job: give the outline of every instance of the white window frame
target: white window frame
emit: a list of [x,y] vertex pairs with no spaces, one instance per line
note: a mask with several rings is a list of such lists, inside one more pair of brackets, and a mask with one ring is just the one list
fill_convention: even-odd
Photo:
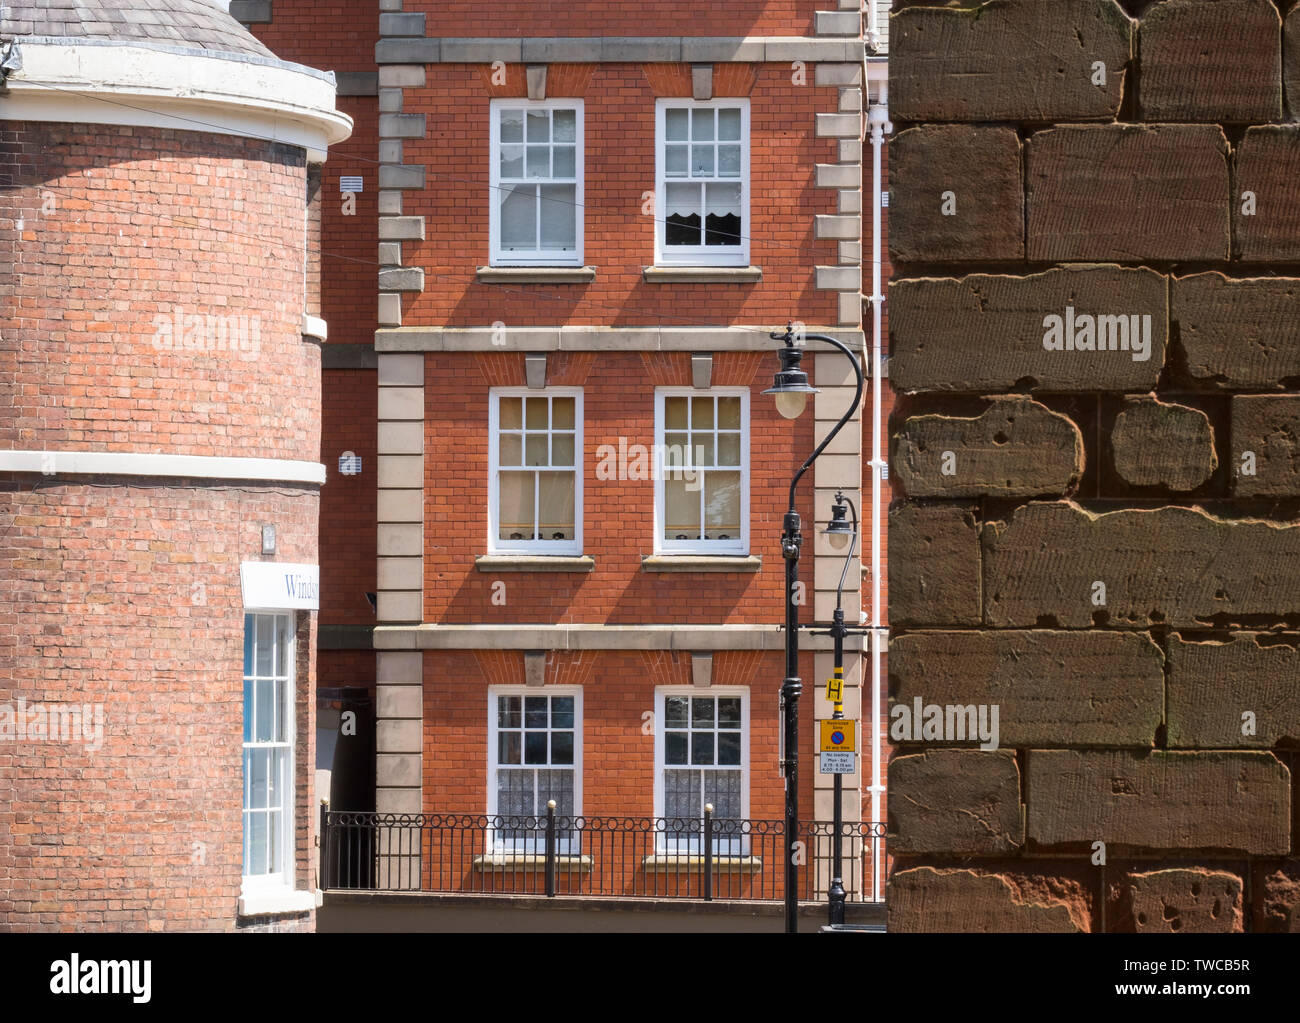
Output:
[[[656,554],[745,556],[749,553],[750,485],[750,445],[749,388],[725,387],[698,389],[687,387],[662,387],[655,390],[655,470],[654,549]],[[740,538],[730,540],[668,540],[664,534],[666,511],[665,476],[677,470],[663,467],[666,446],[665,399],[669,397],[739,397],[741,401],[741,477]],[[695,453],[693,447],[690,454],[692,465]],[[701,480],[701,500],[703,496],[703,484]]]
[[[748,98],[733,98],[698,100],[676,98],[656,100],[656,137],[655,148],[656,204],[655,264],[661,266],[748,266],[750,261],[750,239],[752,232],[750,189],[751,157],[750,134],[750,103]],[[666,246],[666,225],[668,210],[666,186],[668,182],[665,172],[666,112],[671,109],[718,109],[724,107],[738,107],[741,112],[741,164],[739,182],[741,186],[741,234],[739,246]],[[673,178],[673,182],[706,181],[711,179]],[[720,178],[713,180],[732,181],[737,179]]]
[[[583,443],[583,389],[571,387],[548,387],[544,389],[531,389],[524,387],[502,387],[489,389],[488,554],[525,554],[571,556],[581,555],[583,550],[583,481],[585,466]],[[575,516],[573,540],[500,540],[499,535],[500,505],[499,466],[499,404],[502,397],[571,397],[575,399],[574,473],[575,477]]]
[[[490,266],[582,266],[584,259],[584,228],[585,224],[584,173],[585,142],[584,121],[584,101],[580,99],[557,98],[544,100],[512,99],[494,99],[490,101],[490,169],[489,214]],[[575,251],[542,250],[526,255],[503,251],[500,242],[500,200],[503,187],[500,172],[500,110],[515,108],[530,110],[574,109],[576,113],[575,154]],[[531,179],[540,183],[570,184],[569,179]],[[530,179],[510,179],[510,185]]]
[[[582,814],[583,690],[582,686],[556,686],[530,687],[519,685],[493,685],[488,687],[488,755],[487,814],[490,819],[499,814],[497,772],[503,766],[499,762],[499,730],[497,701],[500,696],[547,696],[572,696],[574,700],[574,811],[572,816],[577,817]],[[495,828],[488,826],[487,848],[495,853],[525,852],[530,853],[544,853],[544,836],[540,832],[536,839],[507,840],[497,835]],[[580,831],[572,838],[557,836],[557,852],[567,855],[576,853],[581,840]],[[504,765],[506,769],[542,768],[544,765]],[[540,807],[538,816],[545,818],[545,807]]]
[[[297,612],[280,609],[243,608],[245,616],[261,615],[287,619],[290,641],[284,705],[278,712],[285,715],[287,750],[285,761],[285,778],[281,779],[281,790],[284,795],[280,840],[283,859],[281,869],[273,874],[243,875],[243,845],[248,836],[245,815],[248,806],[250,779],[243,774],[243,750],[251,744],[241,742],[241,770],[243,795],[241,809],[241,896],[256,896],[282,894],[293,891],[296,872],[296,764],[295,760],[296,734],[296,700]],[[256,646],[254,646],[254,674],[256,674]],[[281,745],[253,742],[253,746]]]
[[[705,688],[690,686],[663,686],[655,689],[654,814],[656,818],[665,818],[665,798],[663,776],[666,767],[666,699],[670,696],[693,698],[739,698],[741,702],[741,745],[739,770],[741,774],[741,819],[748,820],[750,815],[750,688],[742,686],[712,686]],[[656,831],[656,851],[660,853],[690,851],[698,851],[702,845],[701,836],[677,836],[661,831]],[[748,855],[750,846],[749,835],[715,836],[716,853],[724,855]],[[675,765],[689,770],[689,765]]]

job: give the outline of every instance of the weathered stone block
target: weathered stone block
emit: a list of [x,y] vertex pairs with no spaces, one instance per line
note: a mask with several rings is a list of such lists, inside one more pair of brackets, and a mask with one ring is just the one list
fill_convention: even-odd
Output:
[[[1110,120],[1118,115],[1133,45],[1135,24],[1114,0],[1002,0],[973,7],[947,8],[909,7],[895,13],[890,20],[890,114],[902,121],[1023,121],[1036,122]],[[1105,84],[1095,84],[1094,63],[1105,64]]]
[[1034,134],[1027,142],[1026,177],[1027,258],[1031,260],[1205,261],[1229,259],[1230,247],[1228,143],[1221,129],[1213,125],[1148,125],[1118,124],[1057,127]]
[[1147,396],[1127,397],[1124,408],[1117,417],[1111,435],[1111,444],[1116,472],[1126,482],[1134,486],[1163,488],[1172,491],[1191,491],[1205,483],[1218,466],[1212,426],[1204,412],[1184,405],[1162,402]]
[[986,393],[1013,388],[1046,391],[1149,390],[1155,387],[1164,362],[1168,325],[1166,278],[1152,270],[1106,265],[1060,267],[1023,277],[978,274],[965,277],[894,280],[890,285],[891,383],[898,390]]
[[1300,495],[1300,396],[1294,395],[1233,396],[1231,407],[1235,494],[1240,497],[1291,497]]
[[1091,909],[1089,895],[1076,880],[1018,872],[986,873],[968,869],[937,869],[930,866],[896,871],[890,879],[886,901],[888,909],[888,930],[892,933],[940,932],[995,933],[1050,933],[1085,932],[1091,930]]
[[889,219],[889,245],[891,257],[895,262],[986,262],[1024,258],[1024,200],[1020,141],[1015,131],[1005,127],[975,127],[963,125],[931,125],[909,129],[891,138],[889,149],[891,180]]
[[1290,849],[1291,772],[1269,752],[1155,752],[1144,754],[1122,751],[1033,750],[1028,753],[1026,777],[1028,839],[1043,846],[1089,846],[1098,840],[1120,848],[1163,850],[1212,850],[1251,855],[1283,854]]
[[1143,119],[1151,121],[1203,121],[1223,123],[1258,123],[1282,118],[1281,17],[1272,0],[1165,0],[1146,9],[1138,30],[1140,78],[1139,97]]
[[1114,886],[1112,915],[1108,918],[1109,930],[1121,932],[1156,933],[1229,933],[1243,931],[1242,895],[1243,883],[1240,877],[1230,872],[1205,868],[1176,868],[1144,872],[1129,872]]
[[1231,201],[1234,229],[1234,255],[1246,262],[1263,263],[1300,263],[1300,125],[1268,125],[1248,128],[1236,153],[1233,197]]
[[942,852],[964,854],[1008,853],[1016,851],[1024,842],[1023,818],[1020,797],[1020,776],[1014,751],[933,750],[921,754],[897,756],[890,761],[889,832],[887,841],[891,854]]
[[1168,638],[1168,746],[1175,748],[1269,748],[1300,741],[1300,636],[1240,632],[1227,641],[1188,641],[1175,634]]
[[1185,355],[1187,383],[1208,390],[1283,390],[1300,384],[1300,278],[1258,278],[1230,279],[1216,271],[1174,278],[1171,285],[1171,317],[1178,322],[1181,347]]
[[1005,498],[1064,495],[1076,485],[1084,469],[1084,450],[1081,432],[1071,420],[1026,397],[1017,396],[997,399],[977,418],[927,414],[906,419],[894,439],[891,464],[908,497],[963,497],[992,496]]
[[1234,623],[1250,616],[1300,614],[1300,525],[1281,526],[1258,520],[1224,520],[1196,508],[1173,507],[1093,513],[1070,503],[1034,502],[1014,510],[1008,521],[986,524],[983,535],[985,623],[999,628],[1028,627],[1048,621],[1064,627],[1086,627],[1098,620],[1121,626],[1143,628],[1159,622],[1182,628]]
[[1000,630],[951,632],[933,631],[911,632],[892,638],[889,654],[890,693],[890,741],[897,745],[910,738],[925,741],[926,732],[917,735],[916,706],[988,707],[988,722],[997,721],[997,741],[1001,747],[1098,746],[1151,748],[1163,718],[1164,696],[1163,656],[1149,636],[1112,631]]
[[905,503],[890,511],[888,524],[890,551],[888,562],[889,612],[892,624],[975,625],[980,623],[980,548],[979,529],[973,509],[949,505],[926,506]]

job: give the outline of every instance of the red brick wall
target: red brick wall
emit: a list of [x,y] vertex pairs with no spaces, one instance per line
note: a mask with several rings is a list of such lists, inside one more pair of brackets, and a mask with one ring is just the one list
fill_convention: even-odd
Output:
[[[315,562],[317,501],[314,487],[171,486],[113,477],[98,485],[9,474],[0,485],[0,702],[103,704],[103,745],[93,753],[77,742],[0,741],[0,930],[228,930],[234,927],[241,872],[243,614],[238,563],[259,558],[261,521],[276,522],[281,560]],[[298,887],[314,884],[314,703],[315,615],[299,613],[296,780]]]
[[323,70],[346,71],[374,71],[374,48],[378,38],[378,11],[375,5],[360,5],[342,0],[313,0],[309,3],[275,0],[272,4],[272,22],[249,25],[248,31],[280,58]]
[[[772,623],[782,618],[784,579],[779,541],[793,467],[814,447],[812,416],[791,422],[778,416],[771,398],[762,394],[776,368],[776,358],[759,353],[720,353],[714,357],[714,386],[750,386],[750,552],[764,557],[759,573],[660,574],[641,571],[641,557],[654,553],[654,481],[596,479],[599,445],[654,445],[654,387],[690,384],[690,356],[686,353],[601,352],[550,356],[547,385],[584,387],[584,547],[597,563],[592,573],[482,573],[475,570],[474,558],[487,552],[488,430],[489,387],[524,385],[523,354],[439,355],[426,359],[425,621],[448,623]],[[800,489],[798,507],[807,524],[812,520],[812,489]],[[809,541],[801,572],[811,597],[813,560]],[[493,604],[492,583],[500,578],[506,584],[505,605]]]
[[772,64],[720,69],[715,75],[715,95],[747,95],[751,102],[751,166],[750,262],[764,270],[758,284],[646,284],[641,269],[654,263],[654,218],[642,213],[643,193],[654,193],[655,98],[690,94],[688,69],[648,65],[551,66],[547,96],[585,99],[585,263],[599,268],[596,280],[588,285],[506,285],[474,283],[476,267],[489,263],[489,99],[522,94],[523,67],[508,66],[506,87],[493,87],[488,65],[430,65],[424,90],[406,89],[402,111],[427,116],[426,138],[404,141],[404,162],[428,167],[427,189],[404,193],[404,214],[426,216],[426,241],[403,243],[403,261],[426,270],[424,293],[404,298],[403,325],[474,326],[502,321],[508,326],[599,323],[615,326],[781,324],[793,318],[811,324],[835,323],[836,293],[813,290],[814,266],[836,264],[836,242],[813,240],[814,215],[835,213],[834,190],[814,188],[814,164],[836,162],[836,140],[814,137],[815,113],[836,110],[835,88],[815,88],[809,68],[806,85],[792,85],[790,65]]
[[[326,465],[327,481],[321,492],[321,620],[323,624],[373,625],[376,618],[364,594],[376,591],[376,544],[377,394],[376,373],[371,370],[326,370],[322,374],[322,446],[319,459]],[[362,457],[362,473],[348,477],[338,472],[338,458],[346,450]]]
[[408,0],[402,9],[408,13],[426,12],[426,35],[448,37],[508,37],[681,36],[810,36],[814,11],[834,8],[824,0],[714,0],[705,4],[676,0],[636,6],[634,20],[626,3],[612,3],[607,0],[579,0],[570,4],[553,0],[542,3],[516,2],[493,4],[463,0],[451,3]]
[[[54,448],[315,460],[319,447],[319,349],[301,342],[305,165],[302,150],[228,136],[139,127],[3,122],[0,126],[0,174],[20,187],[0,193],[0,220],[23,220],[21,232],[0,229],[0,263],[12,263],[20,284],[0,313],[0,445],[22,449]],[[221,335],[216,317],[239,317],[232,334]],[[176,310],[185,318],[184,335],[176,336]],[[190,317],[204,317],[200,332]]]

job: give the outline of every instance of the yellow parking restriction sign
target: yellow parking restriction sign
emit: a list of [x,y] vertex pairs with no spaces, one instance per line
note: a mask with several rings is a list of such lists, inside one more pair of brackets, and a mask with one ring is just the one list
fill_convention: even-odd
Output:
[[856,752],[856,722],[848,719],[824,720],[820,722],[821,752]]

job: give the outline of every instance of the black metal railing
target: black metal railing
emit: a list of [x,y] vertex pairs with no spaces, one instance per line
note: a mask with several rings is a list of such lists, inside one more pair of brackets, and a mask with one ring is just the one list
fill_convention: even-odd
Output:
[[[718,818],[707,812],[702,818],[684,818],[556,815],[518,816],[463,813],[409,814],[321,811],[321,872],[323,888],[410,892],[601,897],[778,900],[784,897],[784,821]],[[843,881],[850,902],[882,902],[885,872],[885,825],[854,822],[841,825]],[[833,823],[808,821],[799,828],[805,867],[800,873],[800,900],[824,900],[831,878]]]

